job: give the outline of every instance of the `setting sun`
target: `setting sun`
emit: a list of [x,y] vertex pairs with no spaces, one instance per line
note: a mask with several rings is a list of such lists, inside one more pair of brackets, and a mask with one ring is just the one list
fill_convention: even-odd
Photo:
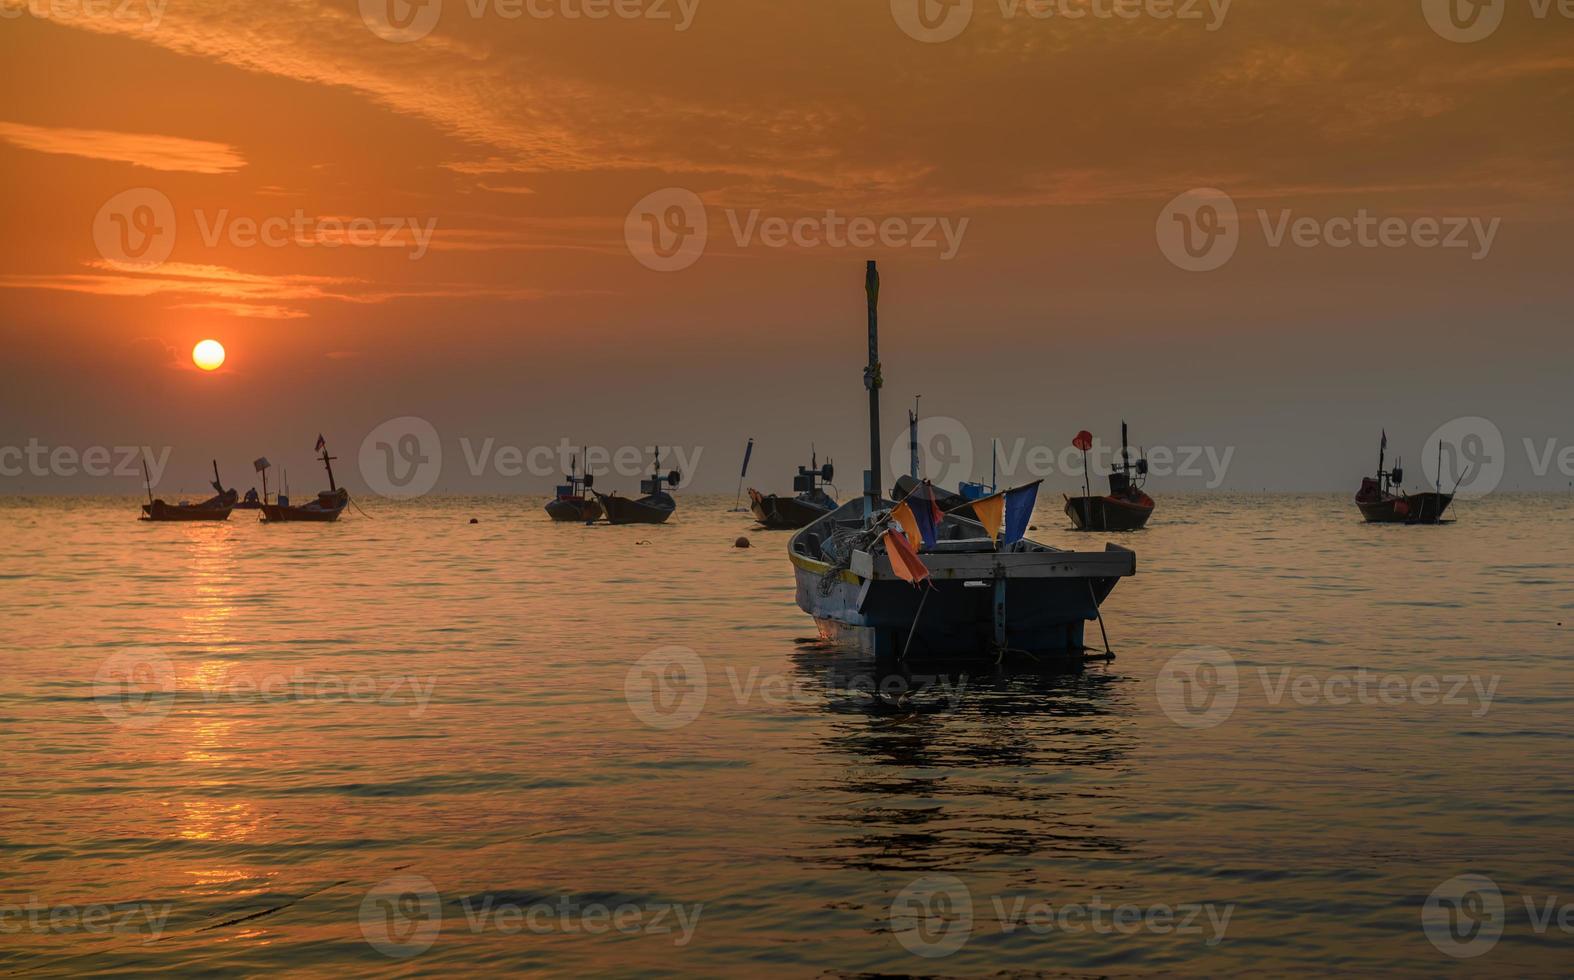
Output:
[[193,361],[201,370],[212,371],[223,365],[226,356],[223,346],[215,340],[208,339],[200,342],[193,349]]

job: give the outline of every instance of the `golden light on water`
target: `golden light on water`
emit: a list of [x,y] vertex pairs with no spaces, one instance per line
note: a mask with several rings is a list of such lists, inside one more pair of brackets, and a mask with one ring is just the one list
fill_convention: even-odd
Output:
[[198,343],[193,350],[193,360],[197,367],[205,371],[214,371],[223,364],[226,356],[224,347],[217,340],[205,339]]

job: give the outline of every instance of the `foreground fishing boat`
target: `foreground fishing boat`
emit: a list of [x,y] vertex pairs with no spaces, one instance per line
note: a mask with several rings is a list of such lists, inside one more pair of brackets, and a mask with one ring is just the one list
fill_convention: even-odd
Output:
[[1085,470],[1085,495],[1077,498],[1066,497],[1065,511],[1078,531],[1123,532],[1143,529],[1153,512],[1156,502],[1141,489],[1148,472],[1148,461],[1143,457],[1132,463],[1127,440],[1127,423],[1122,420],[1121,464],[1108,475],[1109,493],[1103,496],[1094,496],[1090,494],[1087,471],[1087,452],[1092,446],[1092,435],[1085,430],[1079,433],[1072,445],[1083,451]]
[[680,474],[675,470],[663,476],[660,472],[660,449],[655,450],[655,459],[651,479],[641,480],[641,492],[645,495],[637,499],[623,498],[615,494],[607,495],[591,490],[604,509],[607,522],[615,525],[636,524],[664,524],[676,510],[676,500],[664,490],[664,483],[674,485],[680,481]]
[[[1380,443],[1379,464],[1376,477],[1365,477],[1354,499],[1365,521],[1369,523],[1432,524],[1443,523],[1445,510],[1453,503],[1454,493],[1445,493],[1440,490],[1406,494],[1402,489],[1403,469],[1398,459],[1392,470],[1383,470],[1387,439],[1384,430]],[[1441,445],[1439,451],[1440,458],[1439,473],[1441,473]]]
[[212,484],[216,492],[215,496],[198,503],[181,502],[173,504],[154,498],[151,493],[151,483],[145,459],[144,468],[149,501],[141,507],[142,515],[141,520],[167,522],[223,521],[228,519],[237,502],[237,493],[233,490],[225,490],[219,480],[216,459],[213,463],[215,478]]
[[594,476],[588,473],[578,475],[577,455],[571,464],[568,484],[556,487],[556,497],[545,506],[545,510],[554,521],[587,523],[597,520],[603,516],[604,511],[601,503],[585,493],[594,485]]
[[799,466],[793,485],[796,497],[784,497],[773,494],[763,494],[751,487],[748,491],[753,515],[760,524],[769,529],[798,529],[828,514],[836,508],[836,501],[818,484],[831,482],[834,477],[834,465],[829,461],[821,467],[817,462],[817,457],[812,455],[810,468]]
[[869,362],[864,375],[870,403],[870,466],[864,498],[842,506],[792,535],[787,553],[795,569],[797,605],[815,619],[822,637],[854,643],[876,655],[955,657],[1008,652],[1085,654],[1084,631],[1088,621],[1101,620],[1099,606],[1121,578],[1135,573],[1135,552],[1110,544],[1101,552],[1070,552],[1025,539],[1038,485],[1034,484],[965,504],[973,516],[943,512],[930,485],[921,483],[899,503],[880,497],[879,391],[882,382],[878,351],[878,271],[869,261],[866,276],[869,322]]
[[[324,439],[320,435],[316,445],[316,451],[320,451],[330,484],[330,490],[319,492],[314,500],[304,505],[291,505],[287,495],[279,494],[275,503],[263,502],[260,508],[262,521],[267,523],[286,522],[335,522],[349,503],[348,490],[336,485],[330,463],[337,458],[329,456]],[[266,460],[259,460],[259,470],[265,472]]]

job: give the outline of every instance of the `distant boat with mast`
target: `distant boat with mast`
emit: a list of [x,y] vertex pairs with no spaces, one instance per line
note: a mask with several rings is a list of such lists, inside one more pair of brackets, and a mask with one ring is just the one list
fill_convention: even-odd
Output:
[[661,524],[666,522],[676,510],[677,502],[665,489],[664,485],[676,485],[681,477],[678,471],[674,470],[664,475],[660,473],[661,459],[661,448],[654,450],[654,460],[652,476],[641,481],[641,498],[633,499],[592,491],[603,507],[607,522],[615,525],[638,524]]
[[823,466],[817,463],[817,454],[812,452],[810,467],[799,466],[793,485],[796,496],[788,497],[762,494],[751,486],[748,491],[753,515],[759,523],[768,529],[796,529],[801,528],[833,511],[837,506],[836,500],[821,487],[821,483],[830,483],[834,477],[834,464],[829,461]]
[[262,476],[264,488],[263,501],[260,508],[262,521],[267,523],[290,522],[335,522],[349,503],[348,491],[336,484],[330,462],[337,458],[328,454],[325,440],[320,434],[314,450],[320,452],[331,489],[319,492],[314,500],[302,505],[292,505],[287,494],[279,494],[275,502],[267,503],[266,472],[269,465],[265,458],[257,460],[257,467]]
[[594,487],[594,476],[587,472],[579,473],[578,466],[579,458],[577,454],[571,462],[568,484],[557,486],[555,499],[546,504],[545,510],[554,521],[588,523],[603,517],[604,511],[601,503],[585,492]]
[[1391,471],[1384,468],[1387,441],[1385,429],[1380,438],[1379,462],[1376,477],[1365,477],[1354,499],[1365,521],[1369,523],[1432,524],[1444,523],[1443,515],[1454,500],[1455,492],[1444,493],[1441,489],[1441,469],[1442,443],[1439,444],[1438,484],[1436,490],[1409,494],[1402,489],[1403,475],[1402,461],[1398,457]]
[[1009,651],[1087,655],[1083,630],[1088,621],[1102,621],[1099,607],[1121,578],[1135,573],[1135,552],[1110,543],[1103,552],[1067,552],[1025,538],[1039,484],[1031,484],[963,504],[973,515],[942,511],[933,487],[926,482],[913,487],[899,503],[882,498],[879,395],[883,382],[878,352],[878,270],[872,260],[867,264],[868,360],[863,379],[869,394],[870,465],[863,498],[845,504],[795,533],[788,542],[788,556],[795,570],[797,605],[814,619],[823,637],[853,642],[879,656],[1000,656]]
[[1065,511],[1078,531],[1119,532],[1140,530],[1144,527],[1155,509],[1155,501],[1142,490],[1149,470],[1146,457],[1139,457],[1134,464],[1129,453],[1127,423],[1122,419],[1120,464],[1108,474],[1109,494],[1102,496],[1091,495],[1087,455],[1093,444],[1093,438],[1087,430],[1080,431],[1073,441],[1073,446],[1082,451],[1084,464],[1084,495],[1076,498],[1066,497]]
[[141,506],[142,515],[141,520],[161,522],[223,521],[228,519],[238,500],[238,496],[234,490],[226,490],[220,482],[216,460],[213,461],[214,473],[213,486],[216,492],[215,496],[198,503],[181,502],[173,504],[154,498],[151,491],[151,480],[145,458],[143,464],[148,503]]

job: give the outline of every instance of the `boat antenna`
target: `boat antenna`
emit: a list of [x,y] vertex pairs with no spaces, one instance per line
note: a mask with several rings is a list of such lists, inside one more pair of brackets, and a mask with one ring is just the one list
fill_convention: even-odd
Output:
[[998,439],[992,439],[991,481],[990,488],[991,493],[995,492],[998,488],[998,475],[997,471],[998,461]]
[[1129,460],[1128,437],[1128,428],[1126,420],[1122,419],[1122,469],[1129,481],[1130,464]]
[[918,446],[918,438],[919,404],[922,398],[921,394],[914,397],[914,408],[909,412],[910,475],[915,482],[919,479],[920,468]]
[[865,487],[865,526],[871,523],[881,493],[880,441],[880,403],[879,390],[883,384],[878,351],[878,305],[880,282],[876,260],[868,260],[866,265],[865,287],[867,302],[868,338],[868,362],[864,372],[864,383],[869,395],[870,468]]
[[1436,490],[1441,495],[1442,458],[1443,452],[1443,443],[1440,438],[1438,452],[1438,460],[1436,472]]
[[151,493],[151,484],[149,471],[146,456],[144,453],[142,462],[145,478],[145,484],[150,505],[153,503],[153,497]]
[[1379,490],[1383,489],[1381,485],[1384,477],[1383,469],[1386,447],[1386,431],[1384,429],[1380,443],[1379,463],[1377,475],[1379,480]]
[[746,448],[742,463],[733,512],[741,511],[741,494],[752,454],[752,449],[755,441],[753,437],[748,437]]
[[337,458],[329,455],[324,441],[322,449],[322,459],[325,465],[330,484],[330,492],[337,492],[337,487],[334,478],[331,466],[331,461]]
[[221,495],[225,493],[222,483],[215,458],[212,462],[214,474],[213,486],[216,492]]

